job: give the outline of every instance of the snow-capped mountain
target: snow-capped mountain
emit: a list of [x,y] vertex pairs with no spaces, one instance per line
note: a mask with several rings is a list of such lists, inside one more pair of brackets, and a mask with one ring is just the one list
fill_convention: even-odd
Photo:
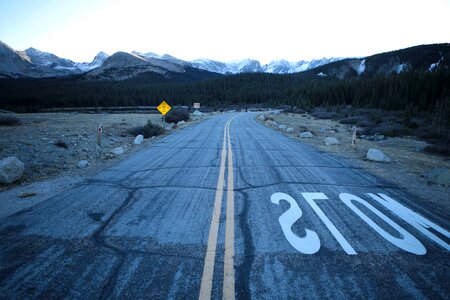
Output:
[[238,60],[226,63],[207,59],[198,59],[191,62],[193,67],[217,73],[224,74],[251,73],[260,72],[282,74],[302,72],[335,61],[341,60],[342,58],[323,58],[318,60],[306,61],[302,60],[297,62],[290,62],[286,60],[275,60],[265,65],[261,66],[260,61],[248,59],[242,60]]
[[28,57],[22,53],[14,50],[6,44],[0,41],[0,78],[9,77],[15,78],[24,76],[24,74],[34,74],[33,65]]
[[81,63],[74,62],[68,59],[62,58],[50,53],[41,51],[34,48],[27,48],[24,52],[30,59],[32,63],[38,66],[47,68],[53,70],[55,76],[62,75],[70,75],[83,73],[99,67],[103,64],[103,62],[109,57],[105,52],[100,52],[94,57],[93,61],[89,63],[85,62]]
[[342,60],[342,58],[323,58],[315,60],[307,61],[303,60],[296,62],[291,62],[284,60],[275,60],[263,66],[263,72],[279,74],[294,73],[302,72],[311,69],[313,69],[326,64],[337,61]]
[[77,73],[82,73],[79,69],[76,68],[76,63],[68,59],[61,58],[53,54],[47,52],[43,52],[34,48],[29,48],[22,52],[30,58],[30,62],[37,66],[44,68],[42,69],[47,69],[47,72],[62,76]]
[[[127,78],[143,72],[155,72],[161,74],[168,72],[182,72],[189,67],[220,74],[230,74],[264,72],[281,74],[301,72],[339,59],[334,58],[309,61],[289,62],[285,60],[276,60],[262,67],[259,61],[251,59],[237,60],[229,62],[223,62],[207,59],[197,59],[193,61],[185,61],[167,54],[161,55],[151,52],[146,53],[134,51],[132,53],[118,52],[110,57],[106,53],[102,52],[98,53],[92,62],[77,63],[65,58],[61,58],[53,54],[41,51],[34,48],[29,48],[24,51],[16,51],[2,42],[2,47],[8,49],[6,56],[10,56],[9,66],[4,68],[0,68],[0,73],[7,77],[54,77],[86,73],[88,78]],[[105,77],[103,72],[114,68],[125,69],[127,70],[115,70],[116,74],[112,75],[111,71],[107,71],[109,75]],[[12,60],[12,56],[16,57],[15,63],[19,64],[15,66]],[[100,70],[92,72],[95,68]]]
[[167,61],[178,64],[183,65],[190,65],[190,63],[186,61],[179,59],[168,54],[159,55],[155,53],[151,52],[146,53],[136,52],[138,51],[134,51],[131,53],[139,56],[142,57],[149,59],[153,58],[161,60]]
[[286,60],[273,60],[268,64],[264,65],[263,68],[264,72],[271,73],[279,74],[288,73],[293,73],[293,67],[292,63],[291,63]]
[[262,68],[259,61],[250,59],[238,60],[233,61],[225,63],[213,60],[205,59],[198,59],[191,62],[191,65],[196,68],[212,72],[223,74],[251,73],[259,72],[263,72]]
[[280,74],[287,74],[303,72],[307,75],[323,77],[330,76],[341,78],[353,76],[369,76],[394,73],[398,74],[412,70],[420,70],[431,72],[444,68],[449,69],[450,44],[437,44],[417,46],[361,58],[344,59],[340,58],[325,58],[308,61],[302,60],[295,62],[290,62],[286,60],[275,60],[262,66],[259,61],[250,59],[223,62],[207,59],[197,59],[193,61],[185,61],[167,54],[161,55],[151,52],[144,53],[133,51],[132,53],[118,52],[110,56],[103,52],[98,53],[91,63],[79,63],[33,48],[29,48],[23,51],[17,51],[0,41],[0,78],[8,78],[31,77],[35,78],[48,77],[58,77],[82,74],[86,79],[113,80],[121,80],[147,73],[154,73],[168,77],[172,75],[182,80],[177,74],[186,73],[191,75],[185,76],[187,80],[211,78],[220,74],[230,74],[262,72]]
[[213,60],[205,59],[197,59],[193,61],[192,60],[191,65],[195,68],[221,74],[226,74],[228,69],[227,65],[225,63]]
[[6,44],[0,41],[0,78],[5,77],[10,77],[14,78],[25,77],[39,78],[46,77],[57,77],[80,74],[101,66],[108,56],[107,54],[100,52],[91,63],[76,63],[71,60],[59,57],[51,53],[41,51],[34,48],[29,48],[23,51],[17,51],[13,49]]
[[84,62],[82,63],[76,63],[76,67],[83,72],[87,72],[94,69],[99,67],[103,65],[104,61],[109,57],[109,55],[101,51],[96,55],[91,63]]
[[181,73],[185,71],[182,65],[161,59],[149,57],[144,57],[134,53],[117,52],[105,60],[101,66],[86,73],[86,77],[89,79],[104,80],[121,80],[126,79],[145,73],[151,72],[163,75],[165,75],[169,72]]

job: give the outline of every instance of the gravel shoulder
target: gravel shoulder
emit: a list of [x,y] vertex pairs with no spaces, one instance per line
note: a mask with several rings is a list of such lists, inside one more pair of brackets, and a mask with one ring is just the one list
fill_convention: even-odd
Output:
[[[275,113],[264,115],[274,121],[263,122],[262,117],[256,118],[262,123],[286,135],[312,146],[321,151],[331,153],[345,159],[355,166],[360,167],[377,176],[393,183],[421,200],[446,210],[450,209],[450,186],[437,185],[427,182],[426,174],[434,168],[450,168],[450,158],[431,154],[422,151],[429,144],[413,137],[393,138],[388,138],[378,141],[373,141],[357,138],[355,150],[351,146],[352,134],[352,126],[329,120],[318,119],[306,114]],[[379,149],[393,159],[392,163],[373,162],[366,160],[366,154],[370,148]],[[334,137],[339,140],[340,145],[325,145],[324,141],[325,137]],[[313,134],[313,138],[300,138],[299,133],[308,131]],[[293,132],[288,133],[287,128],[293,128]],[[280,124],[287,127],[279,128]]]
[[[20,180],[10,184],[0,184],[0,219],[33,206],[81,182],[91,176],[150,145],[163,136],[145,139],[140,145],[133,145],[134,137],[126,132],[131,128],[145,125],[149,119],[155,124],[162,124],[161,114],[105,114],[57,113],[38,113],[34,114],[14,114],[21,120],[22,124],[15,126],[0,126],[0,159],[11,156],[15,156],[25,164],[25,171],[23,176]],[[199,122],[210,115],[204,117],[191,121],[173,130],[181,130],[185,127]],[[97,145],[99,123],[103,125],[101,148]],[[125,153],[118,155],[112,154],[112,150],[117,147],[122,147]],[[81,160],[87,160],[89,164],[81,169],[77,166]],[[57,146],[58,141],[64,142],[68,148]],[[173,131],[166,131],[165,135],[169,134]]]

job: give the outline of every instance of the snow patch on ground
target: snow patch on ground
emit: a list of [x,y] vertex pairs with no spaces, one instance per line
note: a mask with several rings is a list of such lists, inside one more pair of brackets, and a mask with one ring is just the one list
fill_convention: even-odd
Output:
[[406,69],[406,65],[407,64],[403,63],[399,65],[395,68],[395,72],[398,74],[399,74],[405,70]]
[[438,62],[431,64],[428,70],[429,71],[431,72],[435,70],[439,67],[440,64],[443,59],[443,57],[441,57],[441,58]]

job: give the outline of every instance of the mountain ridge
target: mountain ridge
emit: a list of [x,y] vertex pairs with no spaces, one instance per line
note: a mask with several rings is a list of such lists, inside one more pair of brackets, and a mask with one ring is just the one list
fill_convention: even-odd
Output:
[[107,58],[107,54],[100,52],[91,63],[78,63],[68,59],[59,57],[51,53],[38,50],[32,47],[22,51],[16,50],[0,40],[0,78],[20,78],[24,77],[35,78],[58,77],[62,77],[81,74],[98,67]]
[[[448,68],[450,59],[450,44],[446,43],[416,46],[382,53],[360,58],[325,58],[306,61],[290,62],[284,59],[274,60],[267,64],[263,65],[257,60],[247,59],[224,62],[207,59],[198,59],[191,61],[185,61],[167,54],[160,55],[152,52],[145,53],[134,51],[130,53],[121,51],[115,53],[110,56],[103,52],[97,54],[91,63],[80,63],[32,48],[21,51],[15,50],[0,40],[0,78],[27,78],[62,77],[80,75],[83,80],[125,80],[150,72],[163,76],[170,77],[175,74],[184,74],[188,69],[191,74],[197,72],[200,78],[205,78],[205,72],[200,75],[199,70],[225,75],[249,73],[294,74],[298,73],[302,76],[335,77],[342,79],[354,76],[373,76],[383,74],[400,73],[415,69],[420,69],[426,71],[434,71],[444,68]],[[189,78],[198,78],[197,74]]]
[[[336,60],[336,58],[307,61],[291,62],[284,60],[274,60],[268,64],[262,65],[258,60],[252,59],[246,59],[223,62],[207,59],[198,59],[191,61],[184,61],[168,54],[161,55],[151,52],[143,53],[145,52],[132,51],[131,53],[120,51],[113,54],[120,53],[122,58],[126,61],[131,62],[128,56],[122,54],[126,53],[132,56],[141,58],[147,61],[148,64],[153,64],[155,67],[154,71],[158,73],[165,73],[159,68],[166,69],[170,72],[181,72],[180,68],[192,68],[225,75],[244,73],[256,73],[260,72],[282,74],[299,72],[320,65]],[[69,59],[59,57],[51,53],[42,51],[32,47],[22,51],[15,50],[3,42],[0,45],[4,45],[10,49],[12,56],[16,55],[22,58],[23,62],[18,63],[26,66],[15,66],[13,62],[8,63],[12,66],[0,67],[0,77],[10,77],[14,78],[27,77],[35,78],[52,77],[60,77],[74,75],[85,74],[87,78],[93,78],[109,80],[114,80],[115,78],[126,79],[124,72],[119,72],[123,75],[111,76],[103,76],[98,72],[90,72],[93,70],[102,67],[104,62],[108,60],[109,56],[103,52],[98,53],[91,63],[82,62],[84,63],[75,62]],[[124,63],[121,67],[130,69],[130,67],[137,67],[138,64],[127,65]],[[138,69],[130,72],[130,76],[134,76],[140,73]],[[146,69],[139,66],[141,72],[152,71],[150,67]]]

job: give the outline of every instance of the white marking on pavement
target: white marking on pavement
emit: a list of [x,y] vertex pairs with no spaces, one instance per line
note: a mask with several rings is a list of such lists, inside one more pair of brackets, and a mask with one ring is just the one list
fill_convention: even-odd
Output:
[[[354,195],[346,193],[342,193],[338,196],[343,202],[371,227],[383,237],[390,242],[396,246],[408,252],[419,255],[423,255],[427,252],[423,244],[412,235],[377,209],[364,200]],[[398,238],[393,236],[378,225],[352,203],[353,200],[363,205],[374,213],[380,218],[394,229],[404,237]]]
[[411,210],[402,205],[396,201],[389,197],[384,194],[378,194],[379,196],[369,193],[368,194],[369,196],[397,215],[419,231],[424,235],[435,242],[448,251],[450,251],[450,245],[444,241],[428,230],[429,227],[435,230],[450,239],[450,232],[432,222]]
[[313,254],[319,251],[321,244],[318,236],[316,232],[306,229],[305,230],[306,233],[304,237],[300,237],[293,233],[291,228],[294,223],[302,217],[302,211],[294,199],[290,195],[283,193],[274,193],[271,197],[271,202],[279,205],[280,201],[283,200],[287,201],[290,205],[290,208],[283,214],[279,218],[279,222],[282,228],[283,233],[290,244],[297,250],[305,254]]
[[344,250],[348,255],[356,255],[356,252],[335,226],[328,218],[314,201],[315,200],[325,200],[329,199],[325,194],[321,193],[302,193],[302,195],[326,226],[333,235]]
[[[347,193],[341,193],[339,196],[340,200],[373,229],[385,239],[400,248],[408,252],[418,255],[425,255],[427,251],[423,244],[410,233],[383,213],[363,199],[357,196]],[[281,226],[283,233],[290,244],[299,251],[306,254],[313,254],[319,251],[320,247],[320,240],[315,231],[305,229],[306,235],[301,238],[291,231],[294,223],[300,219],[302,215],[302,211],[295,200],[288,194],[278,192],[271,195],[271,202],[279,204],[281,200],[285,200],[290,204],[290,208],[278,218]],[[384,194],[380,193],[378,195],[367,193],[371,198],[386,208],[443,248],[450,251],[450,245],[441,238],[450,238],[450,232],[438,225],[425,218]],[[301,193],[303,197],[330,231],[348,255],[356,255],[356,252],[318,205],[315,201],[330,199],[323,193]],[[388,225],[399,233],[400,238],[394,236],[382,228],[373,220],[354,205],[353,200],[364,206]],[[443,236],[436,236],[437,232]],[[431,228],[435,232],[430,232]]]

